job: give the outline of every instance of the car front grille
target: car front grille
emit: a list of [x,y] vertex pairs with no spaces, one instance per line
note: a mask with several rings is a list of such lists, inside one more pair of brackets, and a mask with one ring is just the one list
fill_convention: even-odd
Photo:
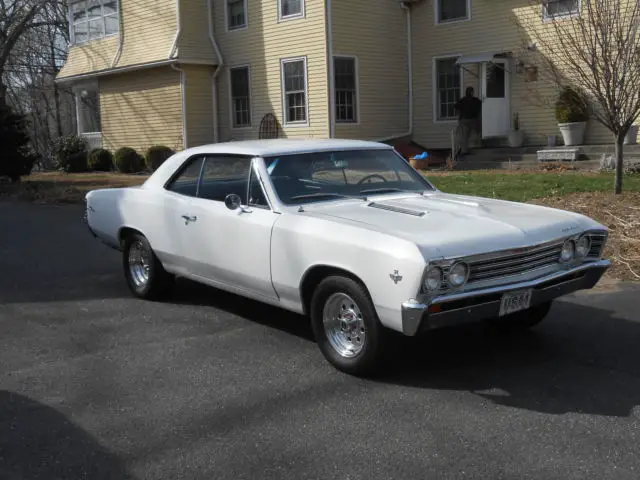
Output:
[[470,269],[468,283],[491,280],[502,277],[524,273],[558,263],[563,242],[555,243],[554,244],[530,248],[518,253],[507,253],[488,259],[477,261],[469,262]]
[[607,239],[607,233],[597,232],[599,233],[594,233],[590,234],[591,242],[591,247],[589,252],[587,256],[589,258],[600,258],[602,254],[602,251]]

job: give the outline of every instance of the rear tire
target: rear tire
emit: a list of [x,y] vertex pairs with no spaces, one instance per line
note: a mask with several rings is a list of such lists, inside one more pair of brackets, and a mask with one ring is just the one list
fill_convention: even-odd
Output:
[[342,276],[330,276],[321,281],[314,291],[311,301],[310,310],[312,328],[320,350],[329,363],[342,372],[358,376],[365,376],[375,373],[381,360],[386,342],[387,332],[379,320],[372,302],[365,288],[359,283],[350,278]]
[[137,233],[133,233],[125,238],[123,244],[123,267],[126,280],[130,290],[137,297],[148,300],[157,300],[165,298],[169,293],[173,285],[174,276],[166,271],[152,249],[148,241],[144,235]]
[[493,319],[489,322],[491,326],[505,332],[526,330],[536,326],[546,318],[552,306],[553,302],[549,301],[534,306],[524,311]]

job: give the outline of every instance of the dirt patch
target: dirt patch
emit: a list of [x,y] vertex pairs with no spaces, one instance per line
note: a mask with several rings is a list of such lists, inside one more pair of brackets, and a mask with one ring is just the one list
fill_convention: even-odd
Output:
[[529,203],[543,205],[584,214],[596,220],[609,228],[609,238],[602,256],[611,260],[613,264],[606,277],[625,280],[640,281],[640,192],[630,192],[619,195],[608,193],[587,192],[585,193],[575,193],[559,197],[546,198],[533,200]]

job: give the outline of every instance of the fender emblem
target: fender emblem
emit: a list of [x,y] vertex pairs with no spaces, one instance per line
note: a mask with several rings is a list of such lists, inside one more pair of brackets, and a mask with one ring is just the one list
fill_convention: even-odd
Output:
[[403,279],[403,276],[399,274],[398,270],[393,270],[395,271],[391,274],[389,274],[389,276],[395,284],[396,284]]

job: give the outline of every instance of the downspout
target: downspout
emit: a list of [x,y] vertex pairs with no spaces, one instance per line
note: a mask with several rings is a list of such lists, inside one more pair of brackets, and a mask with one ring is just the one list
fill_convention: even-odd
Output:
[[176,0],[176,17],[177,25],[176,34],[169,53],[168,58],[170,59],[175,56],[178,48],[178,44],[181,34],[181,23],[180,4],[180,0]]
[[405,2],[401,2],[400,5],[402,9],[406,11],[407,29],[407,43],[408,77],[408,94],[409,98],[408,113],[408,131],[404,133],[376,140],[379,142],[384,142],[404,137],[411,136],[413,132],[413,106],[414,102],[413,97],[412,49],[412,28],[411,7]]
[[224,64],[223,56],[215,39],[213,23],[213,13],[212,4],[213,0],[204,0],[207,2],[208,14],[209,38],[218,60],[218,64],[211,77],[212,85],[213,122],[214,130],[214,143],[218,143],[219,141],[218,103],[217,96],[218,91],[217,82],[217,78]]
[[325,14],[326,16],[327,42],[326,46],[327,52],[328,90],[329,94],[329,113],[328,117],[329,121],[329,138],[335,138],[335,88],[334,69],[333,54],[332,31],[332,0],[326,0],[326,7]]
[[174,64],[170,64],[171,68],[181,73],[180,74],[181,103],[183,126],[183,150],[188,148],[187,127],[186,104],[186,74],[184,70]]
[[119,30],[119,39],[118,48],[115,54],[111,64],[111,68],[114,68],[116,66],[120,59],[123,47],[125,31],[124,33],[124,23],[122,5],[122,0],[118,0],[118,4]]

